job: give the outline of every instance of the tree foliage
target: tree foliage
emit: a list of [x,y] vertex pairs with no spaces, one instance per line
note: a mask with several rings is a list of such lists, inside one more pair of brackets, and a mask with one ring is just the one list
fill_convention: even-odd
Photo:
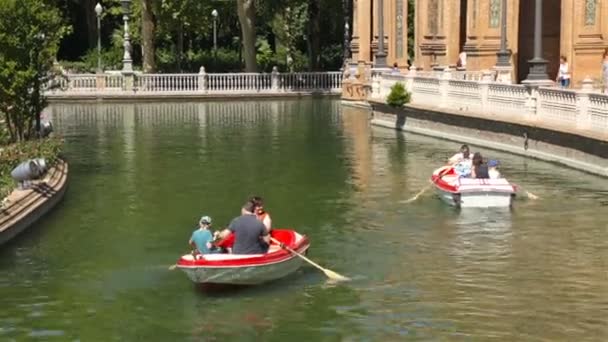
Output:
[[402,83],[398,82],[391,87],[391,91],[387,97],[386,101],[389,106],[399,108],[403,107],[406,104],[410,102],[411,98],[411,94],[407,91]]
[[9,133],[11,141],[22,141],[35,136],[36,127],[40,121],[40,113],[47,104],[41,90],[54,76],[55,71],[53,64],[61,38],[69,31],[69,27],[64,24],[61,14],[57,8],[42,0],[0,0],[0,112],[4,117],[4,123]]
[[[252,70],[269,71],[276,65],[280,70],[327,69],[335,70],[341,66],[344,18],[343,1],[329,0],[247,0],[225,1],[195,0],[133,0],[129,24],[134,66],[148,72],[196,72],[202,66],[211,72]],[[88,0],[48,0],[56,5],[69,23],[75,26],[74,33],[66,37],[58,58],[79,61],[70,65],[89,71],[95,71],[97,56],[97,31],[93,9],[96,1]],[[106,69],[116,68],[122,59],[123,41],[123,24],[120,0],[102,0],[104,11],[101,18],[102,63]],[[214,9],[219,13],[217,20],[217,37],[218,47],[217,62],[213,56],[213,18],[211,14]],[[208,64],[196,64],[203,61]]]

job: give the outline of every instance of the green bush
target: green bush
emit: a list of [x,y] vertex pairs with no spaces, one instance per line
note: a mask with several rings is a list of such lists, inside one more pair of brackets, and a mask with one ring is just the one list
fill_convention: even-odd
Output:
[[[217,63],[215,59],[213,50],[203,50],[195,51],[191,50],[184,52],[181,62],[181,72],[198,73],[201,66],[205,66],[205,71],[209,73],[216,72],[238,72],[242,71],[242,65],[240,60],[238,51],[225,48],[218,48],[217,55]],[[160,48],[156,50],[156,60],[158,72],[167,73],[179,72],[177,65],[177,56],[172,49],[164,48]]]
[[410,102],[411,98],[411,94],[407,91],[402,83],[398,82],[391,87],[391,91],[387,97],[386,101],[389,106],[393,107],[400,108],[404,105]]
[[13,190],[15,183],[11,177],[10,173],[19,164],[27,160],[35,158],[44,158],[48,167],[54,166],[58,160],[63,146],[63,142],[62,138],[52,137],[50,138],[31,140],[15,144],[0,147],[0,198],[6,197]]

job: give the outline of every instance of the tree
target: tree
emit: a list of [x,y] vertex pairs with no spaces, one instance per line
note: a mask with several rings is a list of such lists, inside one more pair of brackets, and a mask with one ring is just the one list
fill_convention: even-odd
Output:
[[152,73],[156,71],[155,54],[155,33],[156,19],[153,10],[153,0],[141,0],[142,12],[142,31],[141,35],[142,39],[142,57],[143,71],[146,73]]
[[256,17],[255,0],[237,0],[237,11],[242,33],[243,53],[245,61],[245,72],[257,72],[256,53],[256,28],[255,21]]
[[308,39],[307,37],[309,60],[309,68],[314,71],[319,70],[320,58],[321,34],[321,7],[320,0],[311,0],[308,6],[308,23],[307,27]]
[[35,137],[34,133],[40,131],[40,113],[46,105],[46,100],[41,89],[54,77],[53,62],[55,58],[61,38],[69,31],[69,27],[65,25],[58,9],[49,5],[44,0],[0,0],[0,111],[4,115],[5,123],[8,129],[11,141],[21,141]]
[[392,86],[389,94],[386,99],[386,103],[391,107],[400,108],[411,101],[411,94],[406,90],[404,86],[401,82],[397,82]]

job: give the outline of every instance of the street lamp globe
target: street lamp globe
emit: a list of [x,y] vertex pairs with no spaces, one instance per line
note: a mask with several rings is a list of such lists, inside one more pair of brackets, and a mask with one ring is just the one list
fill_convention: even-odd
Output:
[[218,11],[215,9],[214,9],[211,14],[212,14],[213,17],[216,18],[218,17]]
[[98,17],[101,16],[102,12],[103,12],[103,8],[100,3],[97,3],[95,7],[95,12]]
[[347,33],[350,27],[348,23],[345,23],[345,27],[344,25],[345,29],[346,32],[347,30]]

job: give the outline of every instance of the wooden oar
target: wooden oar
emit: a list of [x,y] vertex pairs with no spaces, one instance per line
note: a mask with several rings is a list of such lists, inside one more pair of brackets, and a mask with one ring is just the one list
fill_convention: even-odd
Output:
[[[430,188],[434,185],[434,182],[430,181],[430,183],[426,186],[418,193],[413,197],[407,200],[403,201],[402,202],[402,203],[407,204],[415,201]],[[449,169],[448,167],[439,174],[439,178],[441,178],[446,174]]]
[[314,262],[303,255],[294,250],[289,247],[285,246],[282,242],[272,237],[269,238],[276,243],[281,247],[301,258],[317,268],[323,272],[326,276],[332,280],[339,281],[350,281],[351,279],[347,277],[341,275],[333,271],[324,268]]
[[532,193],[528,191],[524,190],[526,192],[527,196],[533,200],[539,199],[539,197]]
[[435,183],[431,182],[426,186],[418,193],[413,197],[409,199],[402,202],[402,203],[407,204],[415,201],[431,187]]
[[517,189],[525,193],[527,197],[533,200],[536,200],[540,197],[524,189],[518,185],[517,184],[513,184],[517,187]]

